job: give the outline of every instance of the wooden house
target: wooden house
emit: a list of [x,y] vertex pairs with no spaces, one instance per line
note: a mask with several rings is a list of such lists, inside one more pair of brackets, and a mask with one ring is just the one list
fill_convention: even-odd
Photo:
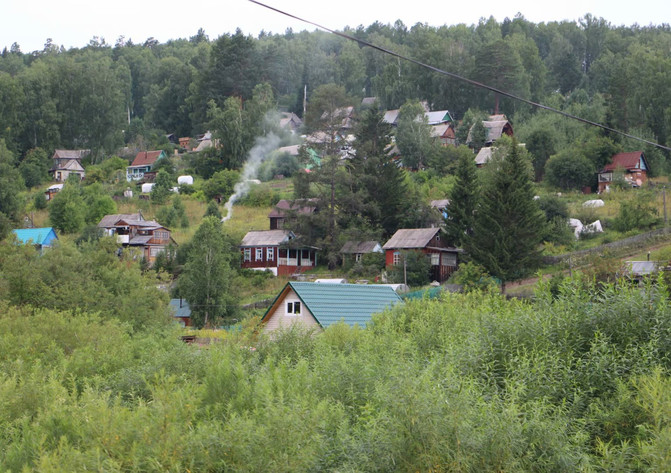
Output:
[[291,112],[282,112],[280,119],[280,127],[289,130],[293,134],[297,134],[301,129],[303,125],[303,120],[295,114]]
[[456,146],[456,136],[454,127],[453,123],[442,123],[431,126],[431,136],[438,140],[442,146]]
[[144,257],[149,264],[153,264],[159,254],[166,251],[168,245],[177,245],[172,237],[170,230],[153,220],[145,220],[140,212],[136,214],[121,214],[107,215],[98,223],[98,227],[104,230],[107,235],[116,237],[117,243],[128,249],[135,257]]
[[342,322],[350,326],[357,325],[363,327],[370,322],[373,314],[382,312],[403,301],[391,287],[383,285],[335,284],[322,284],[310,282],[288,282],[268,309],[262,319],[263,329],[267,334],[282,328],[287,328],[294,324],[299,324],[307,328],[324,329],[335,323]]
[[173,319],[183,327],[188,327],[192,325],[190,320],[191,314],[191,310],[189,305],[187,301],[182,298],[176,298],[170,300],[169,304],[172,311],[172,315]]
[[[485,147],[492,146],[494,142],[501,138],[504,134],[512,137],[514,134],[512,125],[508,120],[505,115],[501,114],[496,115],[490,115],[487,120],[483,120],[482,123],[487,132],[487,136],[485,140]],[[471,143],[472,139],[471,136],[473,128],[472,126],[468,134],[467,143]]]
[[383,247],[385,251],[385,263],[387,268],[403,265],[402,251],[422,251],[430,261],[431,267],[431,279],[442,283],[447,280],[458,267],[458,255],[463,251],[448,243],[445,232],[440,228],[399,229]]
[[45,199],[48,201],[53,199],[55,195],[63,189],[64,185],[63,183],[58,183],[60,184],[54,184],[47,188],[44,194],[45,194]]
[[166,152],[162,150],[156,150],[154,151],[144,151],[138,152],[131,165],[126,168],[126,178],[128,182],[145,179],[151,175],[153,167],[159,159],[165,159],[167,156]]
[[350,262],[360,262],[364,254],[379,253],[383,253],[382,247],[378,241],[347,241],[340,250],[342,257],[343,266]]
[[647,174],[649,167],[643,151],[635,151],[615,154],[612,158],[611,162],[598,172],[598,191],[602,192],[608,189],[618,175],[619,172],[625,182],[633,187],[641,187],[647,180]]
[[300,215],[309,215],[313,213],[317,210],[315,199],[301,199],[293,201],[282,199],[277,203],[275,207],[268,215],[270,222],[270,230],[274,230],[283,229],[286,223],[294,220]]
[[90,153],[90,150],[55,150],[53,157],[52,155],[53,163],[52,167],[49,171],[55,181],[63,182],[67,180],[70,175],[76,175],[82,180],[85,176],[85,171],[82,165],[82,159]]
[[262,231],[251,231],[246,234],[241,243],[240,247],[242,260],[241,267],[256,270],[269,270],[275,275],[285,276],[310,270],[317,265],[317,248],[301,245],[292,231],[278,229]]

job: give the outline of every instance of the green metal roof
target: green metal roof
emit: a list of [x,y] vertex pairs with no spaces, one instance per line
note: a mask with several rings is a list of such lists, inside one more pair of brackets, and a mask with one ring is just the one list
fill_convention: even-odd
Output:
[[402,300],[391,287],[379,285],[345,284],[338,284],[303,282],[289,282],[288,284],[298,296],[306,307],[313,315],[319,324],[324,328],[341,321],[351,326],[358,325],[363,327],[370,321],[373,314],[382,312]]

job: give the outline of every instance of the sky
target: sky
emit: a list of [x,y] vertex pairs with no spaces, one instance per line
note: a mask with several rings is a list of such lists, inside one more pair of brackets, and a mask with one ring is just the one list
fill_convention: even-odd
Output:
[[[9,47],[16,41],[24,53],[43,49],[48,37],[55,44],[66,48],[86,46],[94,36],[103,38],[112,46],[120,36],[137,44],[152,36],[162,43],[172,39],[187,38],[196,34],[199,28],[203,28],[211,40],[225,34],[233,34],[239,27],[243,33],[256,36],[261,32],[284,33],[286,29],[314,31],[315,27],[287,17],[246,0],[191,1],[177,0],[148,1],[144,0],[118,0],[103,2],[88,0],[33,0],[29,1],[1,0],[5,5],[0,6],[0,48]],[[521,0],[510,2],[498,0],[458,1],[444,2],[433,0],[390,1],[372,0],[337,0],[328,2],[316,0],[258,0],[266,4],[331,29],[340,30],[346,27],[368,26],[376,21],[386,24],[393,24],[400,19],[408,28],[420,22],[432,26],[463,24],[477,24],[480,19],[492,16],[500,22],[519,13],[534,23],[557,21],[576,21],[588,13],[603,18],[614,26],[638,24],[644,26],[671,23],[671,4],[666,0],[638,0],[632,3],[621,0],[566,0],[550,2],[539,0]]]

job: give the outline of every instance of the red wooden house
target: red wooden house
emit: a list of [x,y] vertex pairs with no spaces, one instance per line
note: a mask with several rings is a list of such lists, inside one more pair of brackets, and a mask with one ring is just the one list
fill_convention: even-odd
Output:
[[299,245],[292,231],[279,229],[263,231],[251,231],[246,234],[240,246],[242,259],[241,267],[256,270],[269,270],[276,275],[289,275],[313,269],[317,263],[317,248]]
[[121,214],[107,215],[98,223],[98,227],[105,230],[106,234],[112,236],[116,236],[117,242],[139,257],[144,257],[149,264],[153,264],[159,254],[165,251],[169,245],[176,245],[169,229],[152,220],[144,220],[142,213],[136,214]]
[[624,181],[634,187],[640,187],[643,183],[647,181],[647,174],[649,167],[646,159],[642,151],[628,152],[615,154],[612,158],[610,163],[605,166],[598,174],[598,191],[601,192],[608,189],[613,182],[618,172],[621,172]]
[[431,279],[442,283],[447,280],[458,267],[458,255],[462,250],[452,246],[448,242],[444,231],[437,227],[435,228],[407,229],[399,229],[384,246],[386,267],[389,268],[403,264],[402,251],[422,251],[431,262]]

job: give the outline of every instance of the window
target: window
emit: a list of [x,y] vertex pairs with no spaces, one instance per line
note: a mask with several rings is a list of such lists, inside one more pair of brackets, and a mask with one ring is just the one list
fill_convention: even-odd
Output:
[[256,248],[255,253],[255,261],[262,261],[263,259],[263,249],[261,248]]
[[297,301],[290,301],[292,302],[287,302],[287,312],[286,310],[287,315],[300,315],[301,311],[301,302]]
[[274,248],[270,247],[266,249],[266,260],[269,261],[274,261],[275,257],[274,256]]
[[457,265],[457,255],[454,253],[444,253],[442,256],[442,265],[445,266],[456,267]]
[[394,252],[393,255],[393,260],[392,262],[394,266],[396,266],[400,264],[400,261],[401,257],[400,252]]
[[245,248],[244,251],[244,261],[246,262],[251,261],[251,249],[249,248]]
[[165,251],[166,250],[162,247],[151,247],[150,250],[150,256],[154,257],[161,253]]
[[355,256],[355,260],[356,262],[360,262],[362,257],[362,254],[361,253],[357,253]]
[[434,253],[430,254],[430,262],[431,266],[438,266],[440,263],[440,254],[438,253]]

